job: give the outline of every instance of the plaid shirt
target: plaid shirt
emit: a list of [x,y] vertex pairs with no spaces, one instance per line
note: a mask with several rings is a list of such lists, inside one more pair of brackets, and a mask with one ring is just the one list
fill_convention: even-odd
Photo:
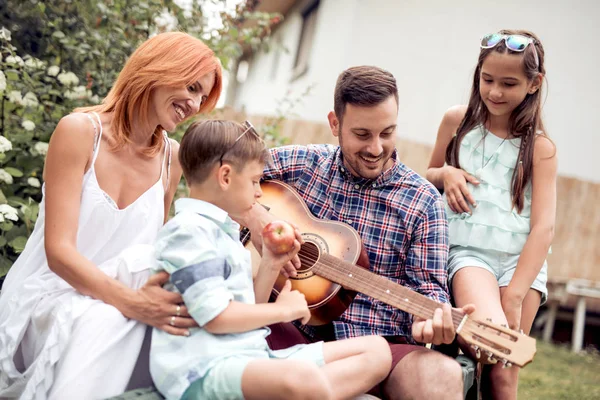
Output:
[[[394,165],[374,180],[356,177],[350,174],[344,166],[339,146],[325,145],[289,146],[271,149],[272,162],[264,170],[264,180],[277,179],[289,184],[297,190],[313,214],[318,218],[345,222],[355,228],[361,237],[369,256],[371,271],[439,302],[449,303],[446,268],[448,252],[448,229],[443,200],[437,190],[426,180],[397,160],[394,152]],[[367,335],[402,336],[411,341],[412,316],[409,314],[359,293],[344,314],[333,323],[335,335],[338,339]],[[313,328],[305,326],[303,330],[311,336],[315,335]]]

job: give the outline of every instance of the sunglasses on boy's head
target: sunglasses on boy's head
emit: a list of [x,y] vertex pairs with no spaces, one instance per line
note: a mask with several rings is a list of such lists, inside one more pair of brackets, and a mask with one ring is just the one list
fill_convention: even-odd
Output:
[[[535,39],[524,35],[515,34],[511,35],[497,33],[485,35],[481,40],[480,47],[482,49],[489,49],[494,47],[504,40],[506,47],[510,50],[516,52],[524,52],[530,44],[535,44]],[[536,64],[539,65],[537,50],[534,45],[534,55],[536,60]]]
[[256,137],[260,142],[263,142],[263,140],[256,131],[254,127],[250,122],[246,120],[242,125],[245,129],[244,130],[236,139],[231,147],[222,154],[219,160],[221,166],[223,163],[223,158],[225,154],[233,149],[238,141],[245,135],[249,132],[250,133]]

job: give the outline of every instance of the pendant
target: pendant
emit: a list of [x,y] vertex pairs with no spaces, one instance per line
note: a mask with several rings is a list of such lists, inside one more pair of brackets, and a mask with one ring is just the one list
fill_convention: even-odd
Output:
[[474,176],[475,174],[475,176],[479,181],[481,178],[482,172],[482,168],[480,168],[476,170]]

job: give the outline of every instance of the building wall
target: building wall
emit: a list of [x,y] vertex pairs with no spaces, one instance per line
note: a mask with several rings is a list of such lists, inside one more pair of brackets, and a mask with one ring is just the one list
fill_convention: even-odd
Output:
[[595,129],[600,123],[600,84],[595,73],[600,62],[600,52],[596,51],[600,25],[595,23],[600,15],[600,3],[596,0],[505,0],[499,3],[486,0],[321,0],[315,36],[308,71],[300,77],[292,78],[292,70],[302,23],[301,11],[308,1],[299,0],[274,35],[288,51],[278,50],[252,56],[247,81],[238,85],[230,104],[251,114],[274,114],[280,101],[287,96],[300,94],[308,85],[315,85],[311,95],[294,109],[294,114],[303,120],[323,122],[333,103],[333,91],[337,75],[347,67],[364,64],[378,65],[391,71],[398,81],[400,96],[399,128],[400,138],[425,144],[433,144],[443,112],[452,105],[467,102],[478,51],[478,39],[484,34],[504,28],[526,28],[539,35],[545,47],[548,89],[544,112],[548,132],[558,146],[560,174],[600,183],[600,168],[591,166],[600,145]]

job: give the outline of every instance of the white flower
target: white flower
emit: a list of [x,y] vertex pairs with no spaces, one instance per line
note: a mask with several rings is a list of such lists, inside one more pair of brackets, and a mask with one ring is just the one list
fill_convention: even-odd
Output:
[[35,123],[29,120],[23,120],[22,122],[22,126],[25,130],[30,131],[34,130],[35,128]]
[[22,104],[22,101],[23,99],[20,91],[10,91],[8,95],[8,101],[15,104]]
[[0,30],[0,39],[4,39],[8,41],[11,41],[11,32],[7,29],[3,27],[1,27]]
[[170,14],[168,10],[165,8],[162,13],[155,17],[154,21],[157,27],[162,28],[167,31],[170,31],[176,28],[178,23],[177,19],[174,15]]
[[39,104],[37,97],[31,92],[27,92],[23,97],[22,101],[22,105],[26,107],[37,107]]
[[3,182],[7,184],[12,184],[13,182],[13,177],[7,172],[5,170],[0,168],[0,182]]
[[2,136],[0,136],[0,153],[4,153],[4,152],[12,150],[12,143],[6,137]]
[[8,65],[12,65],[17,66],[15,65],[21,66],[25,65],[21,57],[17,56],[8,56],[5,61]]
[[89,99],[92,103],[97,104],[101,103],[100,102],[100,99],[98,95],[96,94],[92,96]]
[[73,90],[67,90],[64,94],[66,98],[73,99],[86,99],[90,97],[91,97],[91,90],[86,89],[86,87],[82,86],[77,86],[73,88],[71,89]]
[[78,77],[72,72],[67,72],[65,73],[60,73],[57,77],[61,84],[65,86],[78,85],[79,81]]
[[0,207],[0,213],[4,218],[9,220],[16,221],[18,220],[18,213],[17,209],[14,208],[7,204],[1,204]]
[[47,154],[48,150],[48,143],[42,142],[37,142],[30,151],[34,155],[41,155],[45,156]]
[[6,82],[6,78],[3,72],[3,71],[0,70],[0,92],[3,92],[6,88],[7,83]]
[[25,66],[30,69],[41,69],[45,67],[45,63],[42,61],[36,58],[30,57],[25,60]]
[[54,77],[58,75],[60,71],[60,69],[58,66],[54,65],[53,65],[48,68],[47,73],[50,76]]
[[34,177],[29,177],[27,181],[28,184],[33,187],[38,188],[41,186],[40,182],[38,179]]

